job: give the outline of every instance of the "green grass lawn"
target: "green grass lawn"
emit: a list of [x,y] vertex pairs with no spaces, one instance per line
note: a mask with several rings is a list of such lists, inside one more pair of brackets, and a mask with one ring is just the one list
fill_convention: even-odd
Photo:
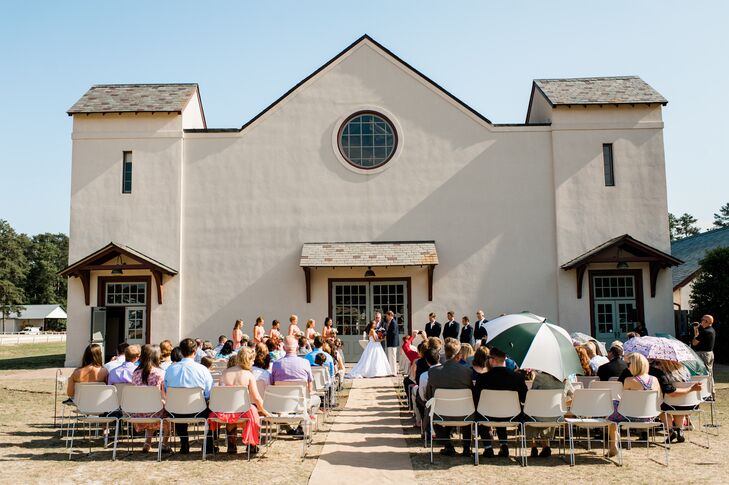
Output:
[[54,343],[6,345],[0,346],[0,371],[49,368],[50,367],[63,367],[65,358],[65,342],[52,342]]

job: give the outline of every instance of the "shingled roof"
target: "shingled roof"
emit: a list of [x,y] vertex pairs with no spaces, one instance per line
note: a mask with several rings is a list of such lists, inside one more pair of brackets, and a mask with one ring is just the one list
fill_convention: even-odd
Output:
[[303,245],[300,261],[300,267],[335,267],[378,266],[406,266],[435,265],[439,263],[434,241],[405,241],[403,242],[344,242],[322,243],[307,243]]
[[128,84],[94,85],[67,111],[68,115],[99,113],[156,112],[174,112],[181,113],[199,87],[194,83],[185,83],[183,84]]
[[693,278],[700,267],[700,261],[705,256],[706,252],[721,246],[729,247],[729,228],[722,228],[709,231],[671,242],[671,252],[673,256],[679,258],[685,262],[683,265],[673,269],[672,276],[673,288],[676,289],[685,285]]
[[544,95],[553,107],[559,105],[590,105],[613,104],[646,104],[659,103],[665,106],[668,101],[660,94],[638,76],[622,76],[620,77],[596,77],[564,79],[540,79],[534,80],[534,84]]

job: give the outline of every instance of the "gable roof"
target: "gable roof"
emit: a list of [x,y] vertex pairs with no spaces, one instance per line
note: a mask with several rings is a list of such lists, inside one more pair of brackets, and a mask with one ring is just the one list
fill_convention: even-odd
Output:
[[[464,110],[471,114],[481,121],[492,126],[502,126],[493,123],[483,115],[449,92],[424,74],[419,71],[368,35],[364,34],[327,62],[298,83],[247,122],[239,129],[186,129],[185,132],[195,133],[198,132],[241,132],[268,112],[275,108],[288,97],[317,75],[347,55],[360,45],[368,43],[380,50],[411,73],[413,75],[423,81],[432,88],[444,96],[462,110]],[[503,126],[513,126],[513,124],[507,124]]]
[[[63,276],[75,276],[80,272],[88,269],[89,266],[98,266],[117,256],[124,255],[153,270],[172,276],[177,274],[176,270],[128,246],[112,242],[109,244],[61,270],[59,274]],[[131,264],[129,269],[135,269]]]
[[729,247],[729,226],[728,228],[716,229],[678,240],[672,241],[671,246],[672,255],[685,261],[684,264],[673,270],[672,279],[674,289],[685,286],[695,276],[700,267],[699,262],[707,252],[718,247],[724,246]]
[[643,261],[653,261],[660,262],[664,267],[675,266],[682,264],[681,260],[640,241],[625,233],[624,235],[613,238],[594,248],[586,252],[561,266],[563,270],[568,270],[591,263],[602,262],[617,262],[620,258],[608,253],[613,248],[627,251]]
[[666,106],[668,102],[664,97],[638,76],[618,76],[616,77],[600,77],[549,79],[538,79],[534,80],[533,90],[538,89],[553,107],[560,105],[594,105],[617,104],[651,104],[658,103]]
[[198,85],[194,83],[177,83],[175,84],[104,84],[92,86],[67,112],[69,116],[76,114],[109,113],[137,113],[144,112],[155,113],[160,112],[181,113],[190,100],[192,96],[198,93]]
[[22,305],[24,309],[17,313],[15,312],[9,313],[7,318],[14,319],[35,319],[56,318],[63,319],[67,318],[66,312],[62,309],[60,305],[54,304],[41,304],[37,305]]

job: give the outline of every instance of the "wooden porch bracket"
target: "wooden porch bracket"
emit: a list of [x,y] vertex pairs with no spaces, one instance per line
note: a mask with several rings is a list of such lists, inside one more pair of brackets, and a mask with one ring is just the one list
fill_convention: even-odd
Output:
[[311,303],[311,268],[306,266],[302,266],[305,276],[306,300],[306,303]]
[[163,301],[163,280],[164,278],[162,272],[157,270],[152,270],[151,272],[154,278],[156,284],[158,304],[162,305]]
[[435,265],[430,264],[432,265],[428,265],[428,301],[433,301],[433,280]]

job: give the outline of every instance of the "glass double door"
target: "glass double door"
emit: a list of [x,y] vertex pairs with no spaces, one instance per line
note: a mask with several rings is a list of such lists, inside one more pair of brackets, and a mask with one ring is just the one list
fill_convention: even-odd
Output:
[[335,327],[344,344],[345,361],[357,361],[363,349],[362,345],[366,339],[364,335],[367,325],[374,317],[376,312],[380,312],[383,316],[388,311],[392,311],[398,324],[400,335],[404,334],[409,329],[408,292],[407,281],[374,281],[333,282],[331,287],[332,315]]
[[608,344],[615,340],[624,341],[628,332],[632,331],[638,318],[636,292],[635,277],[631,275],[624,276],[594,276],[592,281],[594,298],[593,305],[595,328],[595,338]]

